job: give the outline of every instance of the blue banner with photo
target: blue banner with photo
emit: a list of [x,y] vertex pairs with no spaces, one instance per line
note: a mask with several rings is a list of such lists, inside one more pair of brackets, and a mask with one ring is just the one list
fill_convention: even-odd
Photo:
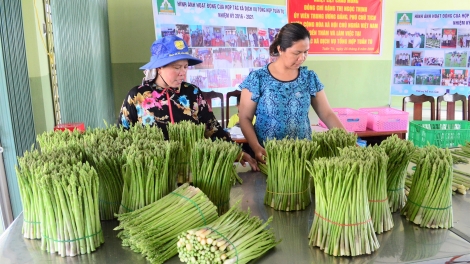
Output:
[[432,96],[438,96],[447,92],[470,95],[470,81],[469,77],[470,63],[470,11],[428,11],[408,12],[397,12],[395,18],[394,42],[391,83],[391,95],[401,96],[426,94]]
[[[193,66],[188,70],[187,81],[200,87],[202,91],[217,91],[225,94],[234,90],[239,90],[238,86],[248,75],[253,70],[263,66],[274,60],[269,54],[269,47],[275,36],[282,26],[287,23],[287,16],[285,6],[270,5],[228,1],[209,1],[153,0],[153,5],[155,28],[157,38],[170,34],[179,36],[187,43],[193,56],[203,60],[203,63]],[[231,105],[237,101],[234,97]]]

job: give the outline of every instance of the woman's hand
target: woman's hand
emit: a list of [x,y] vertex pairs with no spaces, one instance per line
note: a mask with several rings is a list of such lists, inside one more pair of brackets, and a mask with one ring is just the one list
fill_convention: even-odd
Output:
[[266,158],[267,154],[265,149],[263,147],[259,146],[259,147],[253,150],[255,154],[255,157],[257,161],[263,164],[266,164]]
[[246,167],[246,163],[248,163],[252,169],[252,171],[259,171],[258,164],[257,166],[257,161],[254,159],[248,154],[244,152],[242,152],[241,155],[240,164],[244,167]]

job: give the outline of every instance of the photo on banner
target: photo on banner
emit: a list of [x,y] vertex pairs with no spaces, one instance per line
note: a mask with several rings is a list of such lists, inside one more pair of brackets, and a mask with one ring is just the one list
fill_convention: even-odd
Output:
[[[239,85],[248,75],[253,70],[264,66],[275,60],[269,55],[269,47],[282,26],[287,23],[287,14],[285,6],[228,1],[210,1],[153,0],[154,21],[156,36],[158,38],[168,35],[176,35],[184,40],[188,44],[191,55],[203,61],[201,64],[189,67],[186,81],[198,86],[203,91],[215,91],[225,94],[230,91],[239,90]],[[230,105],[236,105],[236,98],[231,98]],[[212,106],[220,106],[220,102],[214,101]]]
[[287,0],[287,7],[288,21],[302,24],[310,31],[311,39],[309,54],[364,54],[379,55],[381,44],[382,16],[383,0],[363,0],[331,1],[291,0]]
[[393,60],[391,82],[391,96],[408,96],[412,94],[419,95],[439,96],[447,92],[462,94],[466,96],[470,95],[469,75],[470,63],[470,10],[465,11],[435,11],[397,12],[394,31]]

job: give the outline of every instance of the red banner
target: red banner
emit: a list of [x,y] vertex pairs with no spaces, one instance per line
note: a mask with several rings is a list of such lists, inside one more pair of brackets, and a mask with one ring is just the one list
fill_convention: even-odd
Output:
[[380,46],[382,19],[382,0],[288,0],[287,4],[288,22],[294,22],[301,23],[309,30],[311,37],[309,54],[380,54]]

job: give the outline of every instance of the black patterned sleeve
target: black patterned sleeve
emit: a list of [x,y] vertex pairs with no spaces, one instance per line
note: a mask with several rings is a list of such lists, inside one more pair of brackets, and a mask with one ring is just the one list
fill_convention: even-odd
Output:
[[225,131],[217,120],[209,106],[205,100],[200,90],[197,86],[193,86],[197,91],[196,95],[199,109],[198,110],[198,118],[200,122],[206,124],[205,137],[210,138],[214,140],[217,138],[222,139],[226,141],[232,141],[229,133]]
[[120,111],[118,122],[118,125],[128,129],[135,124],[138,120],[137,110],[133,102],[133,98],[135,97],[135,88],[134,88],[129,91],[129,92],[126,96],[126,97],[123,101]]

